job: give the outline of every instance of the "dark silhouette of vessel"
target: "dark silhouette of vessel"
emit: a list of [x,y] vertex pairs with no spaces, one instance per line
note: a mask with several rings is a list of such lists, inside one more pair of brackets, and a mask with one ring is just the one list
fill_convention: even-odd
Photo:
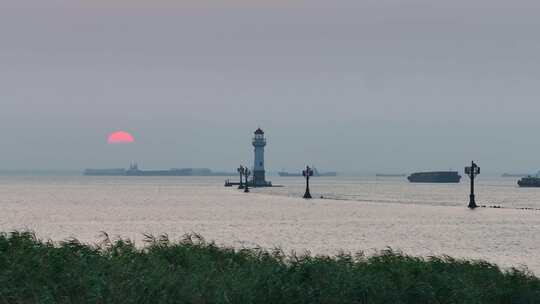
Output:
[[92,176],[122,176],[126,175],[126,169],[120,168],[116,168],[114,169],[86,169],[83,174],[83,175]]
[[[319,171],[315,168],[313,168],[313,176],[322,177],[333,177],[337,176],[337,172],[317,172]],[[302,172],[295,173],[291,173],[283,171],[279,171],[281,172],[278,172],[278,175],[282,177],[299,177],[303,176],[302,173]]]
[[520,179],[517,183],[519,186],[520,187],[540,187],[540,177],[536,176],[528,176]]
[[129,169],[86,169],[83,174],[89,176],[235,176],[237,173],[219,172],[213,172],[212,170],[205,168],[184,168],[178,169],[174,168],[169,170],[140,170],[137,164],[131,164]]
[[434,171],[432,172],[420,172],[414,173],[406,178],[412,183],[460,183],[461,177],[457,171]]

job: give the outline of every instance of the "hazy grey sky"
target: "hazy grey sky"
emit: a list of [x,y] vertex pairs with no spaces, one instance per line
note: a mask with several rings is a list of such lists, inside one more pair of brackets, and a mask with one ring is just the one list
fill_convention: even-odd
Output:
[[[78,169],[88,167],[123,167],[135,159],[145,168],[199,166],[226,169],[252,161],[251,134],[260,125],[268,136],[267,159],[268,169],[299,168],[307,161],[323,169],[375,172],[460,168],[473,157],[487,170],[514,170],[529,171],[540,169],[540,119],[540,1],[457,0],[453,1],[418,0],[242,1],[44,0],[0,0],[0,169],[35,168]],[[116,130],[129,130],[137,139],[136,145],[107,146],[107,134]]]

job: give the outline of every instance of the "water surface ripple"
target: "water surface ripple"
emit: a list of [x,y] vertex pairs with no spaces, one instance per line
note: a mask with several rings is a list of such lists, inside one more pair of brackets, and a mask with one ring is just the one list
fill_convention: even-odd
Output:
[[272,178],[274,183],[287,186],[282,188],[256,189],[248,195],[233,188],[224,188],[222,178],[69,177],[5,177],[0,177],[0,230],[27,229],[35,230],[40,237],[58,240],[75,237],[87,242],[97,242],[101,231],[107,231],[110,235],[130,238],[140,243],[143,233],[168,233],[173,240],[188,232],[197,232],[220,244],[240,247],[245,246],[281,247],[287,251],[308,251],[315,254],[336,254],[341,250],[370,252],[391,247],[415,255],[439,255],[444,254],[460,257],[486,259],[506,267],[526,265],[536,273],[540,273],[540,261],[536,255],[540,250],[540,211],[522,210],[517,208],[540,208],[540,189],[521,189],[515,186],[515,179],[480,179],[477,196],[480,204],[499,205],[509,209],[479,209],[471,211],[466,208],[468,193],[468,183],[445,185],[423,184],[410,184],[402,179],[346,178],[313,178],[312,195],[328,199],[305,200],[298,198],[303,192],[303,180],[296,178]]

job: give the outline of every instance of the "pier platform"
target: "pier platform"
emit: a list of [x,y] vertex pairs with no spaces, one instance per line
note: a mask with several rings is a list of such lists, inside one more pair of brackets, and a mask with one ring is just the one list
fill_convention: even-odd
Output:
[[[272,187],[284,187],[281,185],[274,185],[270,182],[266,182],[266,184],[264,185],[255,185],[252,180],[248,184],[248,186],[253,188]],[[227,179],[225,182],[224,186],[227,187],[240,186],[240,183],[238,182],[231,182],[231,181]],[[244,184],[243,182],[242,184]]]

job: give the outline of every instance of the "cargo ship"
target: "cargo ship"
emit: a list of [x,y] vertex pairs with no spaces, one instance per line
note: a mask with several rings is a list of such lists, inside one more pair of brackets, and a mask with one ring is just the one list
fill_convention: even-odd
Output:
[[[315,168],[313,168],[313,176],[322,177],[333,177],[337,176],[337,172],[320,172]],[[291,173],[283,171],[281,171],[277,174],[281,177],[298,177],[302,176],[302,173],[301,172],[297,173]]]
[[457,171],[434,171],[432,172],[420,172],[414,173],[406,178],[412,183],[460,183],[461,177]]
[[86,169],[83,174],[83,175],[92,176],[121,176],[126,175],[126,169],[120,168],[116,168],[118,169]]
[[183,168],[179,169],[175,168],[167,170],[140,170],[137,164],[132,164],[129,169],[86,169],[83,173],[83,175],[90,176],[236,176],[238,173],[220,172],[213,172],[212,170],[205,168]]
[[536,176],[529,176],[521,178],[517,183],[519,186],[520,187],[540,187],[540,177]]

